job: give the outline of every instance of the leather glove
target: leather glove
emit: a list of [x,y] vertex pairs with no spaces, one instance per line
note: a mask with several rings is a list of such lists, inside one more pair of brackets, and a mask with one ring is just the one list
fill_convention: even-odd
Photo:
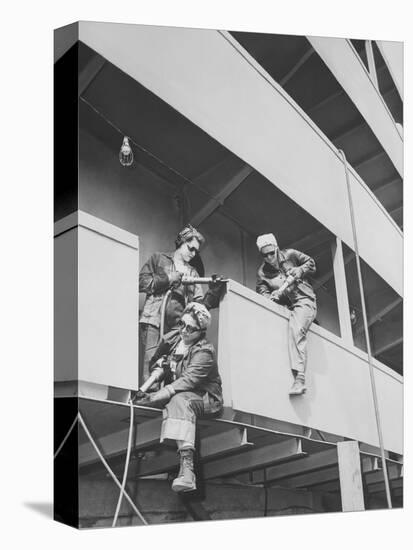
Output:
[[174,271],[168,275],[171,288],[175,288],[180,286],[182,279],[183,275],[182,273],[177,271]]
[[292,276],[296,279],[300,279],[302,277],[303,273],[303,271],[301,267],[292,267],[294,268],[290,268],[287,273],[287,276]]
[[150,394],[146,393],[142,397],[137,399],[134,401],[136,405],[140,405],[158,408],[163,407],[171,398],[175,393],[174,389],[169,385],[168,385],[155,392]]
[[279,302],[283,295],[283,294],[278,291],[280,290],[275,290],[271,293],[270,297],[271,301],[273,301],[277,303]]

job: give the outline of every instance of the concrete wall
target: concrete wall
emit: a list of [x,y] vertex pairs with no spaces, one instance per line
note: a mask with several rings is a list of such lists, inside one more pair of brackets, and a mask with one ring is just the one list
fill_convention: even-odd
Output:
[[[276,488],[269,488],[267,494],[267,507],[265,501],[266,497],[264,488],[260,486],[249,486],[206,483],[205,488],[205,497],[201,504],[213,520],[259,517],[263,517],[266,507],[268,516],[335,511],[340,509],[340,497],[325,499],[322,494],[303,490],[295,490]],[[178,496],[171,491],[169,482],[165,480],[141,480],[128,484],[128,492],[149,525],[193,521],[193,519]],[[80,527],[85,528],[111,526],[116,507],[119,491],[111,480],[98,480],[92,481],[80,478]],[[142,524],[126,501],[122,503],[117,526],[134,525]]]

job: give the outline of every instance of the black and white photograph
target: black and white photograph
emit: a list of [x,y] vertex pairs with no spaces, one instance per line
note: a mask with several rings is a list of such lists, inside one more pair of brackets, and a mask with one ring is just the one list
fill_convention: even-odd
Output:
[[80,529],[403,508],[403,42],[383,40],[80,21],[54,30],[54,519]]

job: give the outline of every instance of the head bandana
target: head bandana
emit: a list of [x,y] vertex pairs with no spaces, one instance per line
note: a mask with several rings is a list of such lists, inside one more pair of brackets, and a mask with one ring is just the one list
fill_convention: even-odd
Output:
[[192,225],[188,224],[179,232],[176,238],[175,242],[176,248],[179,248],[182,244],[195,238],[199,241],[201,247],[204,244],[205,240],[202,234],[195,228]]
[[259,251],[264,247],[269,245],[273,246],[278,247],[277,241],[275,237],[271,232],[270,234],[266,234],[260,235],[257,239],[256,243]]
[[211,320],[211,316],[207,308],[202,304],[195,302],[191,302],[185,307],[183,314],[190,314],[193,316],[201,330],[206,330],[210,326]]

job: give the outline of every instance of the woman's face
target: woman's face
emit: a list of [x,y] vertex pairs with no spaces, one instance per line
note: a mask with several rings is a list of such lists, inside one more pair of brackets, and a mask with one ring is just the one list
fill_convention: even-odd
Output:
[[199,241],[195,238],[192,239],[183,243],[180,248],[181,254],[183,259],[186,263],[190,262],[199,251],[200,246]]
[[190,345],[194,343],[200,339],[201,334],[201,330],[196,322],[194,318],[191,314],[184,314],[181,319],[179,323],[180,333],[183,341],[185,345]]

